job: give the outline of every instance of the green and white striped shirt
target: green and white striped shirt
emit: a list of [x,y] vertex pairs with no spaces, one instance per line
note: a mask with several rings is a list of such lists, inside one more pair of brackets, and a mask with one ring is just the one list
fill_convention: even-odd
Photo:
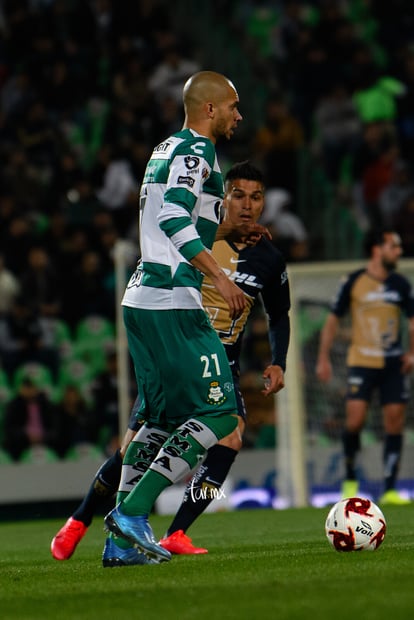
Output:
[[213,143],[207,138],[190,129],[186,129],[174,134],[155,148],[147,165],[140,194],[140,234],[141,262],[128,284],[122,302],[125,306],[148,309],[191,309],[202,308],[201,293],[202,274],[188,262],[203,249],[211,249],[216,234],[223,195],[223,182]]

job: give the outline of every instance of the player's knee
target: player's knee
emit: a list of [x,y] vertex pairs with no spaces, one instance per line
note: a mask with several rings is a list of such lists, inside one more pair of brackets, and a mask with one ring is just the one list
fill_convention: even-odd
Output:
[[365,425],[366,418],[362,415],[347,415],[345,426],[346,430],[351,433],[358,433],[362,431]]
[[242,439],[241,434],[239,428],[236,428],[234,431],[219,441],[218,443],[225,446],[237,451],[240,451],[242,447]]
[[385,420],[384,425],[384,429],[387,434],[401,434],[404,429],[404,418],[400,416],[394,416],[396,417],[391,417]]
[[384,408],[384,429],[386,433],[391,434],[399,434],[403,432],[405,421],[405,407],[398,405],[389,405]]

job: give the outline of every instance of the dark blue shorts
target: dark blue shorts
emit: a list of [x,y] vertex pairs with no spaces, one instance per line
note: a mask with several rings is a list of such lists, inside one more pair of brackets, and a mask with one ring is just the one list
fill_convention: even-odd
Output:
[[[246,422],[246,409],[245,404],[240,388],[240,382],[239,375],[238,371],[235,371],[231,365],[234,387],[234,391],[236,399],[237,407],[237,412],[240,417]],[[138,431],[142,423],[142,419],[139,414],[140,400],[138,395],[136,399],[132,408],[128,426],[129,430]]]
[[347,389],[346,399],[351,400],[363,400],[368,402],[371,400],[374,390],[378,389],[381,405],[399,403],[406,403],[409,398],[409,376],[401,373],[401,361],[399,358],[388,362],[384,368],[378,369],[354,366],[348,368]]

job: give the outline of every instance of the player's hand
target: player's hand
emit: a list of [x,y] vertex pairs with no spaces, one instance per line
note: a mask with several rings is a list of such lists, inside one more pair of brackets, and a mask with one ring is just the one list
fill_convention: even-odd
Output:
[[276,365],[270,365],[263,371],[263,378],[265,386],[261,393],[267,396],[272,393],[276,393],[280,391],[285,385],[284,376],[284,371],[280,366]]
[[246,299],[242,290],[222,272],[219,278],[212,278],[214,285],[227,303],[229,307],[229,314],[231,319],[235,320],[241,316],[246,304]]
[[228,304],[230,318],[234,320],[240,317],[246,305],[246,299],[242,289],[235,284],[225,273],[211,254],[205,248],[191,259],[191,264],[202,273],[209,276],[214,286]]
[[332,366],[329,360],[322,359],[318,361],[316,368],[316,375],[319,380],[325,383],[329,382],[332,377]]
[[246,243],[247,246],[255,246],[261,238],[263,236],[269,240],[272,240],[272,236],[268,228],[257,223],[244,223],[237,226],[226,220],[219,225],[217,233],[216,240],[225,239],[237,243]]
[[253,246],[257,244],[260,240],[262,236],[266,238],[271,241],[272,240],[272,236],[268,228],[257,223],[253,224],[247,224],[243,226],[247,228],[246,236],[245,234],[243,241],[249,246]]

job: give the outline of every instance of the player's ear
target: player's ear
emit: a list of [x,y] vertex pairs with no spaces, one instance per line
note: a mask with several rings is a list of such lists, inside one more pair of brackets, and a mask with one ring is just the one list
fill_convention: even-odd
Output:
[[215,107],[213,103],[211,102],[209,102],[205,104],[205,108],[207,115],[209,118],[213,118],[215,113]]
[[220,222],[222,222],[225,218],[227,211],[227,209],[226,198],[224,197],[221,207],[220,212]]
[[230,200],[231,186],[228,182],[225,182],[224,185],[224,194],[222,206],[222,209],[225,210],[227,209],[229,200]]
[[265,207],[265,187],[262,183],[262,206],[260,211],[260,215],[259,218],[262,215]]

